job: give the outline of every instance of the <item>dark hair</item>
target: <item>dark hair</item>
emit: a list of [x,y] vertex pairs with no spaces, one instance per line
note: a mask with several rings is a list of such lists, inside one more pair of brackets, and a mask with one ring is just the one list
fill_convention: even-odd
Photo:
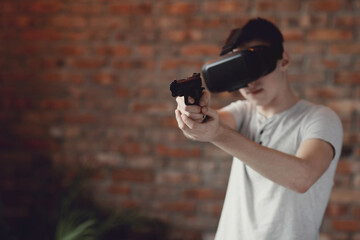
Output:
[[227,39],[223,48],[223,52],[230,51],[235,48],[243,45],[251,41],[258,40],[270,45],[269,46],[275,49],[280,59],[282,58],[283,50],[283,43],[284,39],[282,34],[278,28],[271,22],[265,19],[261,18],[250,19],[242,28],[237,28],[232,30],[229,35]]

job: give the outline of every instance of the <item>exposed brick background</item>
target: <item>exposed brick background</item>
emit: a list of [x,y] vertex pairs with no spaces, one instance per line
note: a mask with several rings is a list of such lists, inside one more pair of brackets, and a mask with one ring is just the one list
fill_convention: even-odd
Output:
[[[163,219],[177,228],[172,232],[172,239],[205,239],[215,232],[222,206],[231,162],[231,157],[210,145],[186,140],[177,128],[173,112],[175,104],[167,87],[172,80],[189,76],[194,72],[199,72],[203,63],[217,55],[228,31],[242,24],[252,17],[261,16],[274,21],[283,31],[292,60],[289,77],[298,95],[309,100],[327,105],[334,109],[342,119],[345,134],[343,151],[337,172],[335,185],[321,231],[321,240],[360,240],[360,86],[360,0],[240,0],[183,0],[159,0],[155,1],[137,0],[81,0],[77,1],[57,0],[1,0],[0,5],[0,196],[6,216],[14,221],[30,216],[37,194],[54,167],[65,167],[71,173],[82,167],[97,169],[96,174],[88,182],[99,204],[113,209],[134,208],[146,214]],[[224,93],[213,96],[213,106],[221,106],[237,99],[237,95]]]

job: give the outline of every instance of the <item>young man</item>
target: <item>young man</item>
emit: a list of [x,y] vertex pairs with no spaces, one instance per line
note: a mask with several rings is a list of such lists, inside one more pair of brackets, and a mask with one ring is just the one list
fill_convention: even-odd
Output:
[[[217,111],[210,107],[210,93],[205,91],[200,101],[200,106],[192,105],[185,105],[183,97],[177,99],[176,119],[179,127],[189,139],[212,143],[234,157],[225,200],[215,240],[317,240],[320,227],[333,184],[334,175],[340,154],[342,142],[342,128],[340,120],[334,112],[325,106],[319,106],[298,98],[291,89],[287,77],[287,71],[290,61],[288,53],[283,50],[283,38],[276,26],[264,19],[258,18],[249,21],[241,30],[234,52],[261,45],[277,48],[280,52],[280,58],[276,62],[275,70],[241,88],[240,92],[245,99],[237,101]],[[201,120],[207,115],[206,121]]]

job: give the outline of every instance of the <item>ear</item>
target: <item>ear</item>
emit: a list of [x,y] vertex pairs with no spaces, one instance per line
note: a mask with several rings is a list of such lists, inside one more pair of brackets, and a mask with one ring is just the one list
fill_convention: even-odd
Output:
[[290,57],[287,51],[284,50],[283,53],[283,58],[281,60],[281,69],[282,71],[286,71],[290,64]]

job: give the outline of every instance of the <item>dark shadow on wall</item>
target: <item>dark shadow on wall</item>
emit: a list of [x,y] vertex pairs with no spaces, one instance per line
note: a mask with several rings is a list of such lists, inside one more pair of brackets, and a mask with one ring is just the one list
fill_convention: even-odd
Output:
[[[126,240],[168,240],[169,226],[162,221],[143,216],[134,210],[111,211],[101,208],[94,203],[90,193],[86,191],[84,185],[92,172],[77,172],[75,177],[71,177],[68,172],[56,170],[46,169],[44,165],[41,167],[34,167],[33,170],[43,176],[39,178],[43,181],[36,182],[37,187],[30,194],[28,191],[18,192],[2,191],[2,196],[1,200],[3,203],[0,207],[0,235],[1,239],[15,240],[25,240],[46,239],[63,240],[67,239],[80,240],[84,239],[109,240],[121,239]],[[36,183],[32,180],[30,185]],[[21,201],[26,198],[26,202]]]

